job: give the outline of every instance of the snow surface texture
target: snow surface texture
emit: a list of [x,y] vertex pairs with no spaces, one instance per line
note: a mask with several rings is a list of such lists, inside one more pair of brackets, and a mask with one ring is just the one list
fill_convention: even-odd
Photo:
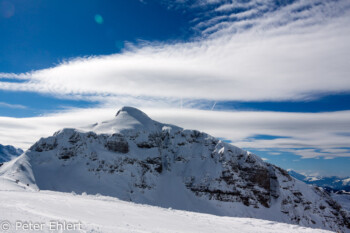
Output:
[[0,215],[0,219],[8,221],[11,225],[10,232],[40,232],[38,231],[20,231],[21,227],[15,231],[17,221],[24,221],[43,224],[42,232],[49,232],[50,221],[77,223],[82,223],[81,227],[74,231],[53,231],[57,232],[112,233],[134,232],[141,233],[151,232],[156,233],[184,232],[193,233],[197,232],[204,233],[220,232],[235,233],[249,233],[253,232],[262,233],[298,232],[303,233],[325,233],[330,231],[308,228],[299,226],[263,220],[247,218],[222,217],[213,215],[155,207],[153,206],[136,204],[119,200],[115,198],[96,195],[95,196],[83,194],[79,195],[68,193],[45,191],[36,192],[24,191],[24,187],[18,186],[15,182],[6,179],[0,178],[0,204],[1,208]]
[[24,188],[31,190],[47,190],[67,192],[98,194],[115,197],[123,200],[169,208],[235,217],[249,217],[338,231],[349,232],[349,215],[328,194],[321,189],[310,186],[293,178],[284,170],[263,161],[257,156],[196,130],[185,130],[179,127],[153,121],[144,113],[134,108],[124,107],[119,111],[114,119],[82,129],[64,129],[47,138],[42,138],[20,157],[5,164],[0,168],[0,176],[15,181]]
[[343,192],[345,191],[341,192],[331,193],[332,198],[338,202],[344,209],[350,213],[350,192]]
[[5,146],[0,144],[0,163],[7,162],[23,153],[23,150],[19,149],[9,145]]

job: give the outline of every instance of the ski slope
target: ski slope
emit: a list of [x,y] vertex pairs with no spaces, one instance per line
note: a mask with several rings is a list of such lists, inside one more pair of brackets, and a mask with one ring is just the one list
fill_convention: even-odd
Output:
[[[237,232],[242,233],[258,232],[262,233],[299,232],[314,232],[320,233],[329,231],[324,230],[307,228],[296,225],[287,224],[250,218],[225,217],[163,208],[123,201],[115,198],[98,195],[77,195],[73,193],[65,193],[49,191],[35,191],[28,189],[24,186],[17,185],[13,180],[0,178],[0,218],[1,224],[11,224],[10,228],[8,232],[50,232],[49,227],[50,221],[64,222],[74,224],[82,224],[74,230],[52,231],[55,232],[114,233],[132,232],[143,233],[149,232],[156,233],[185,232],[192,233],[199,232],[203,233],[222,232],[233,233]],[[35,224],[41,224],[42,228],[41,230],[24,231],[20,225],[15,226],[20,222],[25,222]]]

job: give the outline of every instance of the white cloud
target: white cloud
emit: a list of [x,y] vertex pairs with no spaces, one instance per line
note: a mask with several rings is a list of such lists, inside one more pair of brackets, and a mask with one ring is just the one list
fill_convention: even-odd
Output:
[[0,107],[3,107],[17,109],[26,109],[27,107],[23,105],[15,104],[11,104],[4,102],[0,102]]
[[280,155],[282,153],[278,152],[268,152],[268,154],[273,155]]
[[249,20],[234,22],[224,22],[228,25],[215,33],[208,38],[185,43],[165,44],[146,44],[140,48],[133,48],[120,54],[87,58],[78,58],[49,69],[39,70],[24,74],[1,74],[0,77],[28,79],[26,83],[0,82],[0,89],[5,90],[30,91],[80,98],[84,96],[90,98],[123,95],[159,98],[178,98],[251,101],[300,99],[311,98],[318,94],[343,92],[350,91],[349,67],[350,53],[350,27],[350,14],[339,13],[339,18],[335,13],[346,10],[345,1],[317,5],[306,11],[298,11],[298,6],[302,7],[310,1],[305,0],[255,20],[254,27],[239,33],[232,33],[233,29],[244,27]]
[[[263,149],[276,148],[282,151],[293,152],[306,158],[317,157],[324,157],[328,158],[339,157],[350,157],[350,150],[333,149],[338,148],[348,147],[349,137],[342,133],[350,131],[350,111],[344,111],[324,113],[293,113],[271,112],[233,112],[188,110],[178,111],[174,113],[168,110],[163,111],[158,111],[157,117],[167,122],[175,122],[187,128],[199,129],[212,134],[217,137],[223,137],[232,141],[234,145],[245,148]],[[255,135],[274,135],[286,137],[272,140],[244,140]],[[304,148],[317,148],[312,151]]]
[[56,131],[62,128],[73,127],[80,127],[95,123],[96,121],[111,117],[115,115],[115,111],[111,109],[71,109],[66,111],[58,113],[55,113],[43,116],[23,118],[0,117],[0,140],[1,144],[7,144],[14,145],[18,147],[26,149],[42,137],[46,137],[52,135]]
[[17,79],[29,79],[29,77],[27,75],[29,74],[22,74],[8,73],[4,73],[0,72],[0,78],[4,78]]
[[[329,113],[291,113],[269,112],[231,112],[168,108],[157,109],[153,108],[142,108],[146,113],[154,119],[164,122],[178,125],[185,128],[196,129],[206,132],[216,137],[220,137],[228,139],[232,141],[234,145],[245,148],[264,149],[274,148],[274,151],[295,153],[305,158],[326,157],[324,158],[345,157],[350,157],[350,151],[343,147],[348,147],[349,137],[341,133],[350,131],[350,111],[344,111]],[[39,117],[21,118],[0,117],[0,132],[7,132],[0,134],[0,141],[4,144],[11,144],[23,148],[27,148],[41,137],[52,135],[54,132],[64,127],[81,127],[98,122],[110,119],[114,116],[117,110],[116,108],[98,108],[94,109],[73,109],[63,112]],[[272,135],[279,135],[289,137],[270,140],[243,140],[257,134]]]

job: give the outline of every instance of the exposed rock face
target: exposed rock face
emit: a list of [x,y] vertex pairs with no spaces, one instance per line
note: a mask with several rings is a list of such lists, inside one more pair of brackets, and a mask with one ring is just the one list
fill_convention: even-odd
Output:
[[[193,130],[185,130],[175,126],[162,124],[154,121],[138,110],[131,108],[122,108],[114,120],[95,126],[88,131],[81,131],[73,129],[64,129],[47,138],[38,140],[13,167],[20,165],[22,160],[28,161],[33,172],[35,183],[39,189],[47,189],[56,191],[98,193],[136,202],[223,215],[261,218],[278,221],[334,230],[349,231],[349,217],[331,197],[320,189],[316,189],[294,179],[285,170],[264,162],[257,156],[203,133]],[[2,172],[9,176],[16,177],[16,173]]]
[[107,149],[114,152],[127,153],[129,152],[129,148],[128,143],[124,138],[123,135],[118,134],[114,134],[108,138],[105,146],[106,146]]

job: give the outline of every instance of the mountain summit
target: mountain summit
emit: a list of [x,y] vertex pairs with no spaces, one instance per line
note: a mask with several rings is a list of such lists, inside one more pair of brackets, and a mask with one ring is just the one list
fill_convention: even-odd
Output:
[[17,159],[4,164],[0,169],[0,176],[13,180],[27,189],[96,194],[111,196],[124,200],[164,207],[229,216],[250,217],[302,225],[311,227],[350,232],[349,215],[325,192],[319,188],[312,187],[291,177],[285,170],[263,161],[260,157],[217,139],[205,133],[194,130],[186,130],[173,125],[160,123],[153,120],[140,110],[130,107],[123,107],[112,120],[92,125],[84,129],[62,129],[50,137],[41,139]]
[[[154,121],[143,112],[138,109],[131,107],[122,107],[117,113],[114,119],[93,125],[88,129],[97,133],[106,133],[113,134],[118,133],[125,134],[139,132],[144,132],[153,133],[157,132],[162,131],[162,127],[166,126],[170,126]],[[172,128],[178,128],[180,127],[171,126]]]

